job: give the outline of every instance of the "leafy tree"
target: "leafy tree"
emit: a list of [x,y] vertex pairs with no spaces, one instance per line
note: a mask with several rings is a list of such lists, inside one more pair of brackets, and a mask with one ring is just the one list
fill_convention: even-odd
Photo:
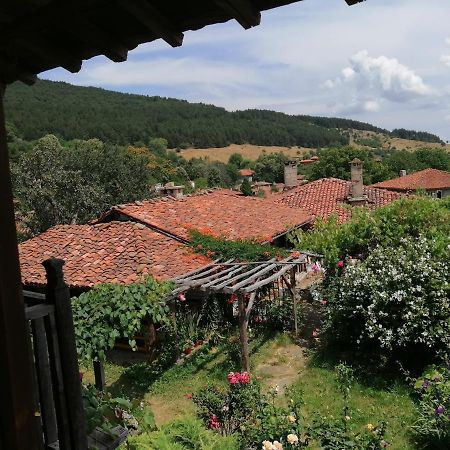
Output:
[[162,138],[151,138],[149,141],[148,148],[154,153],[158,156],[162,157],[166,156],[167,149],[168,145],[168,141],[166,139]]
[[244,178],[244,179],[240,187],[240,189],[241,193],[245,196],[251,196],[253,195],[252,188],[251,184],[248,178]]
[[228,163],[233,165],[240,169],[244,166],[242,165],[244,161],[243,156],[239,153],[234,153],[229,157],[228,162]]
[[56,224],[73,223],[83,223],[91,219],[110,206],[143,198],[148,195],[148,184],[149,178],[145,159],[131,154],[124,149],[105,145],[98,140],[84,141],[77,141],[64,148],[55,136],[47,135],[39,140],[33,149],[23,154],[17,163],[12,165],[15,193],[24,221],[32,233],[38,233]]
[[280,152],[280,153],[261,154],[258,158],[255,164],[255,179],[262,181],[266,181],[270,183],[277,182],[282,182],[284,179],[284,163],[288,160],[287,156]]

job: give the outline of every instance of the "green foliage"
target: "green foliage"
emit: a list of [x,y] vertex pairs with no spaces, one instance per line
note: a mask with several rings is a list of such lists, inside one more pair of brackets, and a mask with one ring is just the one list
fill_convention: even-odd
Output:
[[83,361],[91,361],[98,358],[104,361],[106,352],[113,347],[117,338],[127,338],[131,347],[135,349],[136,343],[133,339],[134,335],[141,330],[145,322],[169,326],[170,322],[169,308],[165,300],[172,290],[172,284],[167,282],[159,282],[150,277],[146,277],[142,282],[129,285],[104,284],[95,286],[89,291],[81,294],[78,298],[72,298],[72,305],[78,354]]
[[404,139],[415,140],[426,142],[435,143],[441,143],[443,142],[440,137],[431,133],[412,130],[408,130],[401,128],[399,129],[395,129],[391,131],[391,136],[400,138]]
[[244,161],[243,156],[239,153],[234,153],[229,157],[228,162],[228,163],[233,165],[236,166],[237,169],[239,169],[243,168],[243,165]]
[[253,195],[252,188],[250,181],[249,182],[248,178],[244,178],[244,179],[240,187],[240,189],[241,193],[245,196],[251,196]]
[[129,450],[238,450],[238,445],[236,439],[231,436],[225,437],[204,428],[201,422],[192,418],[186,418],[174,421],[168,424],[164,425],[157,431],[150,433],[145,433],[138,436],[133,436],[129,438],[127,443]]
[[131,155],[123,149],[105,145],[97,140],[73,142],[70,146],[64,148],[55,136],[49,135],[40,139],[32,150],[23,154],[17,163],[12,166],[15,195],[18,200],[18,205],[26,224],[32,233],[38,233],[56,224],[75,223],[84,223],[112,205],[144,198],[148,192],[148,173],[145,167],[145,161],[140,157]]
[[286,250],[267,245],[263,245],[255,240],[245,240],[243,239],[230,241],[224,238],[218,238],[208,234],[204,234],[196,230],[191,230],[190,235],[190,240],[189,245],[198,253],[204,254],[209,257],[220,257],[224,259],[234,259],[242,261],[257,261],[266,260],[276,257],[288,256]]
[[450,201],[446,199],[438,201],[425,197],[421,198],[402,199],[374,211],[370,211],[364,208],[354,209],[352,218],[343,224],[338,224],[334,216],[325,221],[317,220],[312,231],[293,231],[289,237],[297,248],[314,252],[324,255],[325,265],[331,269],[335,268],[338,261],[344,259],[349,255],[354,256],[365,255],[378,245],[395,247],[403,237],[411,236],[416,237],[420,235],[432,239],[432,243],[438,254],[445,254],[450,238]]
[[450,170],[450,154],[446,149],[438,148],[423,148],[413,151],[404,150],[392,152],[384,158],[383,163],[388,166],[393,173],[397,176],[401,170],[405,170],[410,173],[428,168],[432,168],[446,171]]
[[288,160],[287,156],[280,152],[278,153],[261,154],[258,158],[255,164],[255,179],[271,183],[278,182],[283,182],[284,178],[284,163]]
[[330,339],[343,343],[349,348],[370,348],[375,346],[389,356],[403,354],[399,356],[407,360],[409,355],[414,354],[415,363],[420,366],[428,358],[436,357],[438,353],[450,349],[450,286],[448,282],[448,275],[450,271],[450,258],[447,250],[446,257],[438,254],[430,238],[402,238],[397,246],[379,247],[372,251],[362,263],[347,267],[340,277],[335,277],[325,291],[324,296],[327,300],[327,329]]
[[88,385],[82,384],[81,393],[86,416],[87,424],[89,433],[93,431],[96,427],[100,427],[106,431],[109,431],[117,425],[120,425],[136,432],[153,431],[156,427],[153,413],[149,408],[144,408],[136,401],[133,402],[125,398],[119,397],[112,397],[110,393],[102,392],[98,391],[93,385]]
[[420,378],[415,381],[415,389],[418,396],[417,407],[418,418],[412,428],[427,448],[440,449],[444,450],[450,448],[450,365],[440,367],[434,366],[427,367]]
[[229,112],[222,108],[210,105],[189,103],[183,100],[118,93],[90,87],[72,86],[66,83],[39,80],[31,89],[18,83],[9,86],[6,93],[5,104],[7,120],[16,126],[20,135],[27,140],[37,139],[50,132],[66,140],[98,138],[105,142],[120,145],[131,145],[148,142],[152,137],[159,136],[166,138],[170,148],[189,146],[204,148],[211,147],[222,147],[232,143],[250,143],[260,145],[273,145],[326,146],[348,143],[347,138],[335,127],[374,128],[367,124],[343,119],[316,118],[307,116],[292,116],[277,112],[254,110]]
[[168,145],[168,141],[166,139],[162,138],[151,138],[149,141],[148,146],[150,150],[151,151],[157,155],[162,157],[166,156],[167,149]]

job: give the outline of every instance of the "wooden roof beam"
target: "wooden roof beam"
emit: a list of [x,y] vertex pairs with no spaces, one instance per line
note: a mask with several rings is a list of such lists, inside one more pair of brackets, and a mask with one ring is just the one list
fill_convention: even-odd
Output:
[[169,20],[162,15],[158,10],[145,0],[119,0],[120,5],[150,32],[158,37],[160,37],[174,48],[182,45],[184,34],[181,32],[173,30]]
[[[123,62],[127,60],[128,54],[128,47],[119,43],[115,43],[116,38],[105,31],[78,13],[75,13],[61,24],[61,28],[67,33],[77,40],[80,40],[87,44],[97,47],[97,49],[109,59],[114,62]],[[83,29],[83,33],[79,33],[79,29]],[[73,20],[74,16],[76,20],[75,24]]]
[[215,3],[222,9],[231,15],[244,29],[248,29],[255,26],[259,26],[261,19],[261,13],[257,10],[254,7],[250,0],[215,0]]

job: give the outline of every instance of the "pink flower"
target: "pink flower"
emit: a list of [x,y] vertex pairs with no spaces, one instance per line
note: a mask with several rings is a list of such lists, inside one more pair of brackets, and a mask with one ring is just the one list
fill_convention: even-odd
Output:
[[220,424],[216,415],[212,415],[209,421],[209,428],[212,429],[218,429],[220,426]]
[[190,399],[194,398],[193,397],[193,394],[191,393],[187,393],[189,394],[185,394],[185,398]]
[[319,334],[318,330],[316,328],[314,331],[313,329],[312,336],[312,337],[317,338]]
[[292,251],[291,254],[291,256],[296,258],[300,257],[300,252],[296,251]]
[[240,381],[240,374],[238,373],[230,372],[227,377],[229,382],[231,385],[235,385],[239,383]]
[[316,273],[320,272],[320,268],[317,264],[313,264],[311,267],[312,272]]
[[183,302],[186,301],[186,297],[184,293],[180,293],[178,296],[179,301]]
[[239,376],[240,383],[245,385],[249,383],[250,379],[250,374],[247,372],[242,372]]
[[338,261],[337,265],[339,268],[343,268],[344,266],[344,261],[340,260],[341,261]]
[[322,299],[321,302],[322,305],[326,305],[327,304],[327,300],[326,299]]

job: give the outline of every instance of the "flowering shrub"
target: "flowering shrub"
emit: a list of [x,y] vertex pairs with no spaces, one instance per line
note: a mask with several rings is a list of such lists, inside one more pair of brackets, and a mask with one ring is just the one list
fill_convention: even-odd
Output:
[[433,448],[440,449],[446,449],[450,448],[450,365],[445,367],[430,366],[426,369],[420,378],[416,380],[414,388],[419,396],[417,406],[418,418],[413,427],[414,430],[421,439]]
[[245,372],[232,372],[228,374],[229,389],[222,389],[215,387],[207,387],[193,398],[198,407],[198,413],[208,428],[216,430],[226,435],[237,433],[240,437],[242,444],[245,448],[271,450],[296,449],[306,447],[308,443],[308,436],[305,428],[300,426],[300,413],[301,399],[298,394],[292,394],[287,407],[280,407],[275,405],[276,390],[274,390],[269,394],[262,394],[260,385]]
[[450,348],[450,287],[448,276],[450,269],[449,258],[437,258],[433,250],[433,243],[423,238],[409,238],[400,240],[400,245],[395,248],[377,247],[364,262],[355,266],[347,266],[344,270],[342,276],[334,278],[325,292],[328,330],[333,337],[346,343],[358,346],[375,343],[389,353],[394,350],[412,346],[425,348],[436,352]]

